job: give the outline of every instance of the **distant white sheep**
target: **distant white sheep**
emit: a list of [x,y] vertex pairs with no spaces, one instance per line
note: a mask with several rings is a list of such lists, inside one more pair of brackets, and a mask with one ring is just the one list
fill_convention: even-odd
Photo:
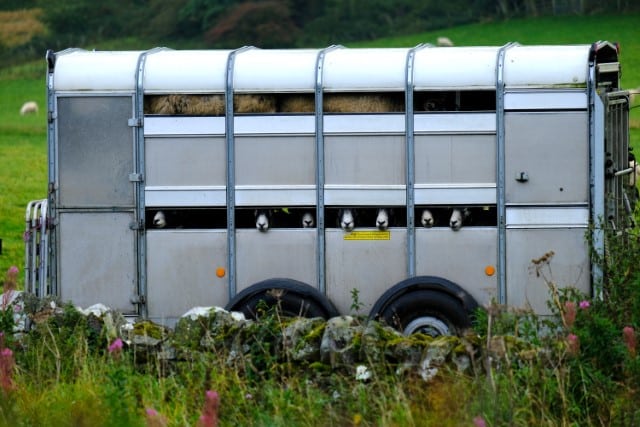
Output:
[[20,110],[20,115],[25,116],[23,115],[33,114],[37,114],[39,109],[38,108],[38,104],[34,101],[28,101],[23,104]]
[[442,36],[437,38],[437,43],[436,41],[437,46],[444,47],[453,47],[454,45],[452,41],[447,37]]
[[432,212],[428,209],[424,209],[422,212],[421,217],[421,222],[422,226],[426,228],[430,228],[434,226],[435,220]]
[[351,232],[355,227],[356,212],[352,209],[347,208],[345,209],[340,209],[338,214],[339,224],[344,231]]
[[450,228],[455,231],[458,231],[462,227],[464,222],[467,220],[470,215],[469,209],[454,208],[451,215],[449,222]]

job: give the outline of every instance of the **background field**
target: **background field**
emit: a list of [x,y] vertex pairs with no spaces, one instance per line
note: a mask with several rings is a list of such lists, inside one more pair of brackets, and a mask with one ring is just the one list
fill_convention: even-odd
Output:
[[[9,68],[0,68],[0,175],[0,238],[4,241],[0,259],[0,268],[4,273],[12,264],[22,268],[24,247],[22,240],[26,204],[31,200],[46,197],[47,184],[46,121],[46,92],[44,51],[42,60]],[[381,39],[374,42],[352,43],[348,47],[383,46],[412,46],[422,43],[434,43],[438,36],[444,35],[452,39],[456,45],[501,45],[511,41],[516,41],[522,44],[587,44],[601,39],[621,43],[622,85],[626,89],[640,88],[640,32],[638,28],[640,13],[616,16],[550,17],[537,19],[515,20],[469,25],[404,37]],[[121,40],[115,40],[85,47],[100,49],[146,49],[150,47],[134,39],[128,38]],[[636,96],[632,117],[632,143],[636,152],[640,152],[640,96]],[[23,117],[19,115],[20,106],[27,100],[37,100],[41,111],[36,115]]]

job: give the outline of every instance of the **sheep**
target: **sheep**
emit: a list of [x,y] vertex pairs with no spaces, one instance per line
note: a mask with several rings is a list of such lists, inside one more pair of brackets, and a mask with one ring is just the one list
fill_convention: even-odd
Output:
[[301,222],[302,228],[313,228],[315,225],[315,220],[314,215],[310,212],[304,212],[302,216]]
[[458,208],[454,208],[450,217],[449,223],[451,230],[457,231],[461,228],[464,222],[469,218],[470,214],[469,210],[465,208],[464,209]]
[[343,230],[347,232],[351,232],[355,227],[356,213],[354,209],[346,208],[344,209],[340,209],[338,213],[338,221],[339,225]]
[[385,208],[381,208],[377,210],[376,216],[375,225],[379,230],[383,231],[387,229],[391,225],[391,221],[393,213],[394,212],[390,209]]
[[454,46],[453,42],[447,37],[441,36],[439,37],[438,37],[436,42],[437,46],[444,47],[452,47]]
[[267,209],[256,209],[254,212],[256,228],[261,232],[267,232],[269,228],[272,224],[272,214],[271,210]]
[[153,226],[156,228],[165,228],[167,225],[167,221],[165,213],[162,211],[157,211],[153,218]]
[[278,108],[278,112],[289,113],[311,113],[315,112],[315,100],[313,95],[285,95],[280,98]]
[[38,104],[34,101],[26,101],[22,106],[20,110],[20,115],[37,114],[39,109],[38,108]]
[[433,214],[430,209],[425,209],[422,211],[421,218],[421,222],[422,226],[426,228],[430,228],[434,226],[435,222]]

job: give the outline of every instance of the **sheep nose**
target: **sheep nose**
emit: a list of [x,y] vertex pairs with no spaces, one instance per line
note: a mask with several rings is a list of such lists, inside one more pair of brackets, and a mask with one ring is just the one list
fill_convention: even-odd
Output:
[[309,227],[311,226],[312,222],[311,220],[307,220],[303,222],[305,223],[304,224]]

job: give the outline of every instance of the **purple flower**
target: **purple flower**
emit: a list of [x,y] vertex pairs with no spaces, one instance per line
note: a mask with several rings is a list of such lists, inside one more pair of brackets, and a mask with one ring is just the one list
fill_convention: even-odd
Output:
[[206,390],[206,397],[202,415],[199,420],[199,427],[218,427],[218,418],[219,396],[217,392],[210,390]]
[[579,337],[577,335],[573,334],[569,334],[567,337],[567,349],[568,353],[574,356],[575,356],[579,353],[580,347]]
[[579,308],[584,310],[590,307],[590,302],[586,300],[582,300],[584,301],[580,301],[579,306]]
[[473,419],[474,427],[486,427],[486,423],[484,419],[480,416],[477,416]]
[[123,343],[121,339],[122,338],[117,338],[109,345],[108,349],[109,353],[113,354],[114,356],[118,356],[121,352],[123,348]]
[[627,326],[623,328],[623,339],[628,350],[631,356],[631,357],[635,357],[636,353],[636,344],[637,346],[635,332],[633,327]]
[[146,411],[146,417],[147,427],[166,427],[168,423],[168,420],[154,409],[152,408],[146,408],[145,413]]

